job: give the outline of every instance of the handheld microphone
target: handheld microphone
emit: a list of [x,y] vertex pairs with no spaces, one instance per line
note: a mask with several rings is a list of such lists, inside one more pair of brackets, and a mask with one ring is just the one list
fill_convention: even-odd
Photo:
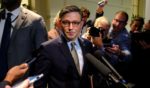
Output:
[[98,68],[96,69],[102,73],[102,75],[107,76],[109,76],[107,75],[111,73],[111,70],[102,63],[96,58],[92,55],[89,53],[88,53],[85,55],[89,62],[96,68]]
[[32,63],[36,61],[37,58],[35,56],[33,59],[29,60],[29,59],[24,62],[27,63],[30,67]]
[[108,60],[103,56],[101,54],[100,50],[98,50],[94,52],[94,54],[98,59],[102,60],[105,64],[106,66],[107,64],[107,66],[112,72],[122,83],[126,83],[126,82],[123,78],[117,71],[109,62],[110,61],[106,61]]
[[118,79],[118,77],[115,76],[117,75],[114,75],[112,71],[105,65],[101,62],[95,57],[91,54],[89,53],[88,53],[85,55],[87,59],[98,71],[102,73],[102,75],[103,75],[110,78],[116,83],[122,83],[125,84],[119,80],[121,79]]
[[40,48],[36,49],[36,50],[32,52],[32,55],[29,59],[25,60],[25,64],[26,63],[30,66],[35,62],[40,54],[39,55]]

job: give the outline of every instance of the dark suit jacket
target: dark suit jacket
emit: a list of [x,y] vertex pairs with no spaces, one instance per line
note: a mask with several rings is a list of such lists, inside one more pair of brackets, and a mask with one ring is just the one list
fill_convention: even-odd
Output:
[[150,63],[149,65],[150,61],[149,62],[150,54],[150,37],[149,39],[150,32],[148,29],[147,31],[138,33],[132,33],[131,38],[132,38],[131,49],[132,56],[132,60],[129,71],[131,73],[129,74],[130,78],[129,78],[134,84],[135,82],[136,86],[135,88],[139,88],[139,86],[142,86],[142,88],[146,88],[146,87],[150,86],[148,81],[145,79],[148,78],[149,80],[150,75],[149,77],[149,72],[147,72],[147,69],[149,69]]
[[[16,65],[23,63],[25,60],[30,58],[32,54],[33,51],[39,48],[41,43],[47,40],[48,40],[47,32],[44,20],[43,19],[41,16],[29,10],[22,7],[21,6],[21,11],[19,15],[16,20],[16,24],[13,28],[13,32],[11,36],[11,40],[8,52],[8,67],[10,68]],[[5,11],[3,11],[0,13],[2,17],[0,18],[3,18],[2,14],[5,14]]]
[[50,41],[46,42],[42,44],[40,55],[39,57],[40,57],[37,61],[35,67],[35,74],[45,73],[44,74],[44,78],[40,80],[36,83],[35,84],[36,87],[34,88],[45,88],[47,87],[43,85],[47,83],[48,83],[48,88],[89,88],[90,86],[88,74],[90,74],[89,65],[86,63],[88,63],[85,57],[85,54],[89,52],[90,52],[92,45],[90,42],[80,39],[79,38],[80,46],[81,44],[84,60],[84,64],[82,76],[80,76],[77,70],[74,62],[70,52],[69,48],[67,44],[67,42],[62,36]]

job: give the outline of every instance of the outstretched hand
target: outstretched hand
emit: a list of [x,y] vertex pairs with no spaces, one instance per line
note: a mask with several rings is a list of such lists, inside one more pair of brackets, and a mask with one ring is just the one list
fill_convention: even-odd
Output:
[[10,82],[10,84],[11,84],[19,78],[25,74],[28,69],[29,68],[27,63],[23,63],[23,64],[12,67],[7,73],[7,74],[4,80]]

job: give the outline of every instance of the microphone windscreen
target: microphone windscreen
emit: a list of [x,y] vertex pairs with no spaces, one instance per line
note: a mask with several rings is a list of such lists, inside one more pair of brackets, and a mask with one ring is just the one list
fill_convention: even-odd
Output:
[[103,53],[99,50],[96,50],[94,53],[94,54],[99,60],[101,58],[102,54]]
[[94,54],[98,59],[102,60],[103,63],[105,63],[105,65],[113,72],[111,73],[115,73],[113,74],[119,78],[119,79],[123,79],[123,78],[117,71],[109,62],[110,61],[106,61],[108,60],[101,55],[101,51],[100,50],[96,50],[94,53]]
[[89,53],[88,53],[85,55],[88,60],[98,71],[102,73],[102,75],[107,76],[111,73],[111,70],[101,62],[95,57],[91,54]]

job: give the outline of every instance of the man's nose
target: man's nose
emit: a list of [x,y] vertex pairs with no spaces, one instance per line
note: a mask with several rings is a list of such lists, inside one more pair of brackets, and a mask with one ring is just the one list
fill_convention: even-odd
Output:
[[72,29],[73,28],[73,24],[71,22],[69,25],[69,29]]

